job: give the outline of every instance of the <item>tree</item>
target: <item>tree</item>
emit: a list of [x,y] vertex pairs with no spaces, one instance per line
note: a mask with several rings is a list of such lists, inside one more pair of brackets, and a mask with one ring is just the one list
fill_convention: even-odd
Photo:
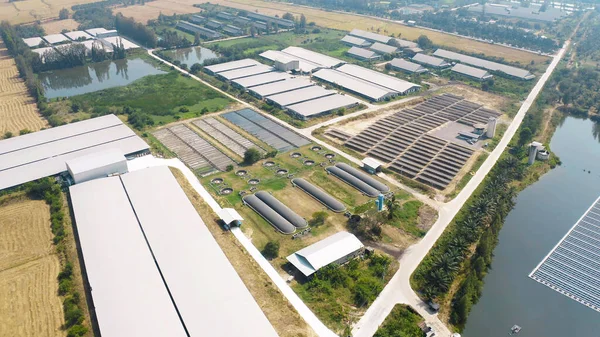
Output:
[[194,38],[194,45],[199,45],[201,40],[200,39],[200,34],[197,32],[196,31]]
[[289,12],[285,13],[282,17],[282,18],[287,20],[294,21],[294,16],[290,13]]
[[74,101],[71,105],[71,110],[75,113],[79,112],[80,108],[79,104],[75,102]]
[[326,211],[321,211],[313,213],[312,218],[309,222],[310,225],[313,226],[317,227],[324,224],[327,219],[329,215]]
[[202,65],[198,63],[195,63],[191,66],[190,71],[191,72],[195,74],[201,71],[202,67]]
[[261,153],[255,148],[251,148],[247,150],[246,150],[244,154],[244,163],[248,165],[251,165],[255,163],[261,159]]
[[306,24],[307,22],[306,17],[302,13],[300,20],[300,28],[304,29],[306,28]]
[[13,137],[13,133],[9,131],[7,131],[6,133],[5,131],[4,138],[6,139],[11,138]]
[[265,258],[269,259],[273,259],[278,257],[279,255],[280,243],[277,241],[269,241],[265,246],[263,249],[262,253]]
[[523,146],[531,141],[533,136],[533,133],[530,128],[526,127],[523,127],[519,133],[519,146]]
[[433,46],[433,44],[431,40],[425,35],[421,35],[417,40],[418,45],[423,49],[431,49]]
[[64,20],[69,18],[69,13],[68,9],[64,8],[59,11],[59,20]]

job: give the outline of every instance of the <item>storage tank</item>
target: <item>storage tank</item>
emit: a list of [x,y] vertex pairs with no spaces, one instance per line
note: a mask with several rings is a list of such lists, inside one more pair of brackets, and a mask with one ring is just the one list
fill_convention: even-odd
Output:
[[490,117],[488,122],[486,134],[486,137],[492,139],[495,135],[497,121],[497,119],[493,117]]

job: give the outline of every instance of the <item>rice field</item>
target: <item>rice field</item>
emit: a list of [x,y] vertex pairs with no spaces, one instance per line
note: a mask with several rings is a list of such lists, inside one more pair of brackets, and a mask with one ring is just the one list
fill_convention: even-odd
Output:
[[47,34],[57,34],[61,33],[65,29],[69,31],[77,30],[79,23],[72,19],[66,19],[64,20],[55,20],[46,22],[41,25],[44,30]]
[[43,21],[52,18],[57,18],[59,12],[62,8],[66,8],[70,9],[72,5],[94,2],[97,0],[26,0],[10,2],[4,0],[0,2],[0,21],[6,20],[13,24],[27,23],[39,20]]

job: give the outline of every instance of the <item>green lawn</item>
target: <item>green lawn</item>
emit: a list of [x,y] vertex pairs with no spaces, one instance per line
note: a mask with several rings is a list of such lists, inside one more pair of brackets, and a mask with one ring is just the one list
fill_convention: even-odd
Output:
[[396,304],[388,316],[373,337],[420,337],[424,336],[424,332],[420,329],[419,324],[424,319],[409,306],[402,304]]

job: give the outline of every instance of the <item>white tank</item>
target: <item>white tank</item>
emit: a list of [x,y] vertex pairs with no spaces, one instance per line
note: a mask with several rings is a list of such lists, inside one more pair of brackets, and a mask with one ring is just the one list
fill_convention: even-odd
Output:
[[490,117],[488,122],[486,134],[486,137],[492,139],[495,135],[497,119],[493,117]]

